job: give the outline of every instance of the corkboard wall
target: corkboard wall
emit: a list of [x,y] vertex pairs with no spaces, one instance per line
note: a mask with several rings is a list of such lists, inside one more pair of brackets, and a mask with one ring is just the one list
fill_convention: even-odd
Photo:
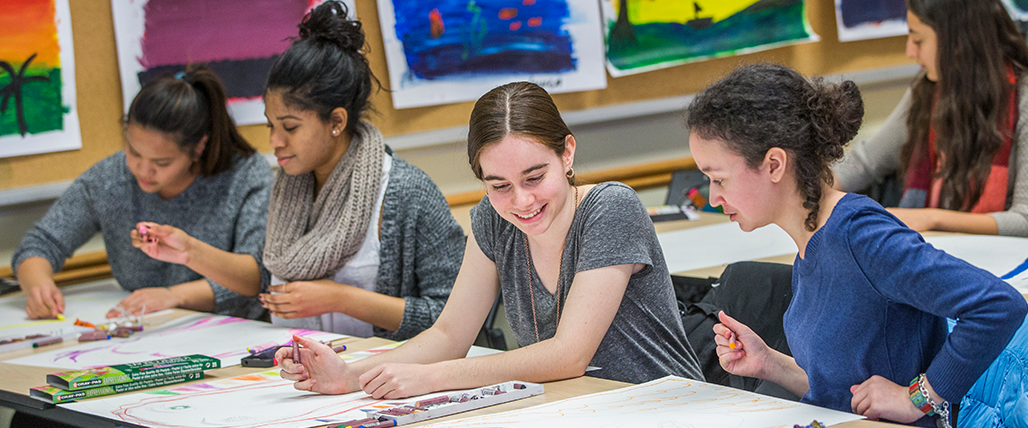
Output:
[[[563,112],[694,93],[740,64],[761,61],[772,61],[787,64],[806,74],[833,74],[912,63],[904,54],[905,38],[899,37],[868,41],[841,43],[837,40],[833,0],[807,0],[811,26],[823,41],[775,49],[758,53],[695,63],[652,72],[608,80],[608,89],[555,95],[555,101]],[[94,163],[120,149],[124,143],[118,119],[123,112],[110,1],[70,1],[74,42],[79,119],[81,123],[83,146],[82,150],[0,159],[0,190],[72,180]],[[386,136],[407,134],[465,125],[473,102],[411,109],[393,110],[388,93],[378,92],[371,101],[379,112],[370,117]],[[357,9],[367,35],[372,71],[388,86],[388,78],[375,0],[356,0]],[[239,127],[244,136],[262,152],[270,151],[266,127],[259,125]]]

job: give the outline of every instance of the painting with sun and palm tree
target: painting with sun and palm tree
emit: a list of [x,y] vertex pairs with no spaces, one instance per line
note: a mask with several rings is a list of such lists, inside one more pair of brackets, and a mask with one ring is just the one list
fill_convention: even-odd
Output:
[[805,41],[815,41],[819,39],[810,28],[803,0],[602,0],[608,72],[615,77],[644,72],[707,59],[752,52]]
[[596,0],[433,0],[429,1],[379,0],[378,6],[394,108],[408,108],[475,100],[493,87],[513,81],[526,80],[539,84],[552,93],[580,91],[606,88],[599,9]]
[[70,13],[67,0],[5,0],[0,7],[0,157],[7,157],[82,148],[75,103],[73,54],[71,40]]

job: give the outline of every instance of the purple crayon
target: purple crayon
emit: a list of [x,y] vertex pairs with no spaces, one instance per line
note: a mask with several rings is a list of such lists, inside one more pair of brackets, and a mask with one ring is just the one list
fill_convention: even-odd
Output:
[[101,330],[95,330],[95,331],[83,333],[77,338],[79,342],[91,341],[104,340],[109,340],[111,336],[105,331]]

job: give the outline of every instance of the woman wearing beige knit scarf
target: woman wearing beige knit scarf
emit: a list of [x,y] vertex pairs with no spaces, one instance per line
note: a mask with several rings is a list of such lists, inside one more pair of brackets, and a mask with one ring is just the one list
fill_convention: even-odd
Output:
[[358,22],[347,19],[345,5],[328,1],[310,13],[300,26],[300,37],[277,60],[270,73],[264,98],[271,143],[281,168],[275,180],[270,201],[263,262],[273,276],[270,288],[261,298],[276,324],[362,336],[410,337],[429,327],[443,307],[459,267],[464,242],[462,230],[451,217],[442,195],[422,171],[387,153],[381,133],[372,124],[362,121],[373,79],[362,49],[364,37]]

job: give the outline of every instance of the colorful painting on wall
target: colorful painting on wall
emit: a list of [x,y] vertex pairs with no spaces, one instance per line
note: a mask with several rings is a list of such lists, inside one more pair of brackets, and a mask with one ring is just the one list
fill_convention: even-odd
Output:
[[837,28],[839,41],[844,42],[905,35],[908,31],[906,20],[906,11],[905,0],[835,0]]
[[[158,76],[183,71],[188,63],[205,64],[220,76],[229,98],[229,110],[238,125],[265,123],[262,96],[267,75],[277,56],[291,45],[288,38],[297,36],[297,26],[308,11],[322,1],[315,0],[139,0],[113,2],[112,6],[125,112],[143,84]],[[352,1],[345,1],[351,16],[357,16]]]
[[1028,0],[1002,0],[1012,18],[1016,21],[1028,21]]
[[68,0],[5,0],[0,15],[0,157],[7,157],[76,149],[81,148],[81,138],[76,105],[74,61],[69,5]]
[[538,84],[553,93],[606,88],[599,12],[595,0],[459,0],[409,1],[377,1],[385,46],[394,109],[409,108],[474,100],[492,88],[512,81],[527,80]]
[[753,52],[806,41],[816,41],[819,37],[810,29],[803,0],[602,0],[607,54],[607,68],[611,75],[616,77],[654,70],[707,59]]

